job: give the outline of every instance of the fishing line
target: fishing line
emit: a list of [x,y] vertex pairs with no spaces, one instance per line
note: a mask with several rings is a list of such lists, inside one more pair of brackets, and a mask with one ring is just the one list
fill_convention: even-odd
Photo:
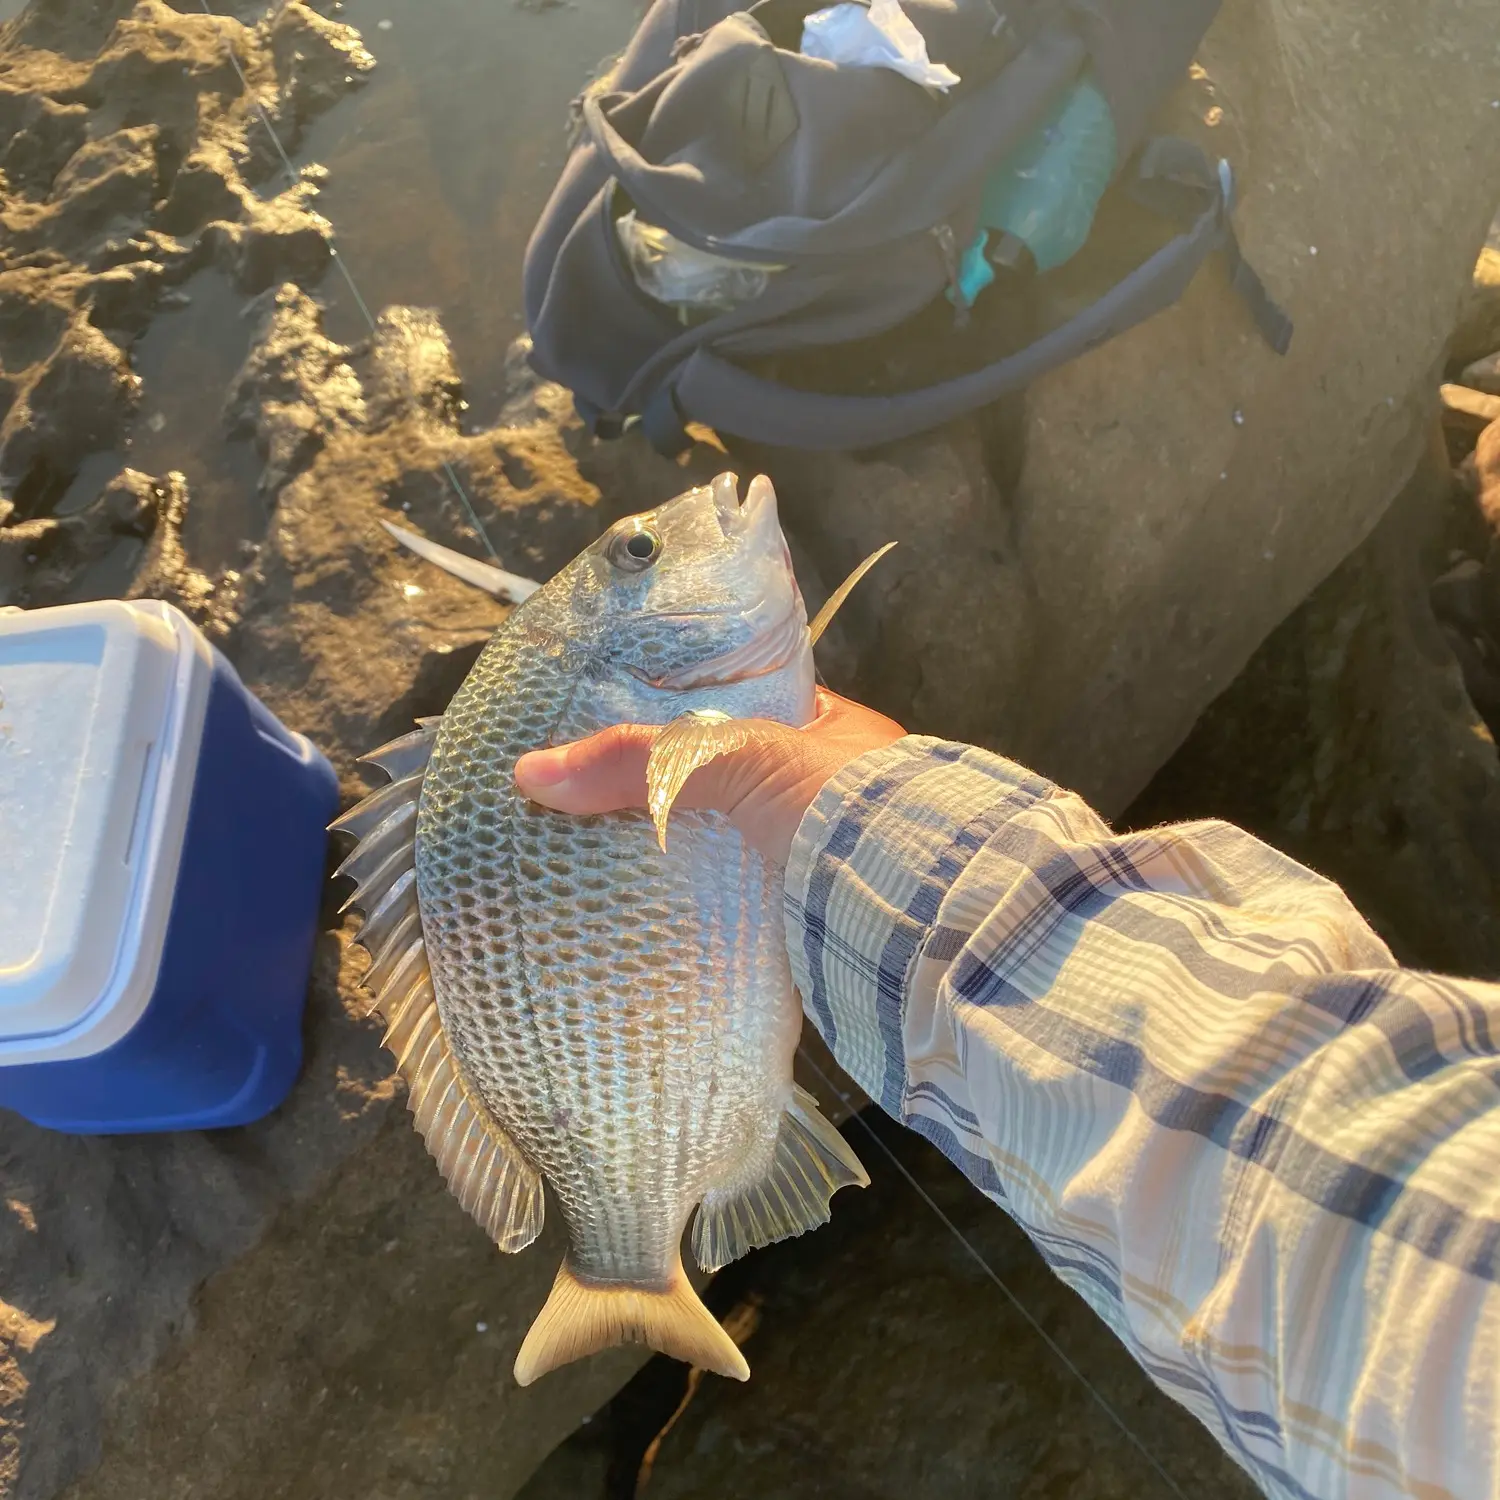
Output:
[[[263,104],[252,88],[227,36],[224,50],[235,73],[286,172],[290,184],[294,186],[300,181],[300,177],[281,141]],[[448,482],[459,501],[473,530],[495,563],[500,566],[501,560],[450,460],[444,457],[440,463]],[[345,259],[336,244],[330,243],[331,257],[372,336],[377,334],[376,321]],[[212,10],[207,0],[199,0],[200,10],[211,19],[227,19]]]
[[[851,1116],[992,1282],[1128,1441],[1140,1454],[1178,1500],[1188,1500],[1183,1491],[1111,1404],[1092,1384],[1082,1370],[1067,1354],[924,1188],[869,1123],[856,1111]],[[800,1057],[831,1092],[852,1109],[854,1101],[832,1081],[805,1049],[798,1047]]]

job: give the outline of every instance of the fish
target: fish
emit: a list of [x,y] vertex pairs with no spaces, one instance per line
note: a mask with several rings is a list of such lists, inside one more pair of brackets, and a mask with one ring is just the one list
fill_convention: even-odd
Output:
[[[568,1252],[513,1365],[518,1384],[619,1343],[637,1343],[727,1377],[748,1379],[746,1358],[700,1299],[681,1262],[687,1227],[698,1267],[711,1273],[749,1251],[827,1223],[834,1192],[870,1181],[854,1151],[791,1076],[803,1016],[785,950],[782,875],[717,811],[672,810],[690,772],[753,734],[747,719],[804,726],[815,714],[814,642],[768,478],[754,478],[741,503],[737,476],[729,473],[612,527],[549,581],[529,590],[456,554],[451,570],[501,595],[521,596],[444,712],[365,758],[391,778],[331,826],[358,840],[338,873],[353,880],[371,989],[419,1131],[451,1191],[503,1252],[520,1252],[541,1233],[546,1183],[567,1228]],[[523,799],[513,780],[520,755],[625,721],[662,725],[648,768],[650,808],[588,817],[561,815]],[[813,624],[820,631],[881,550],[853,573]],[[425,542],[420,554],[445,566],[441,548]]]

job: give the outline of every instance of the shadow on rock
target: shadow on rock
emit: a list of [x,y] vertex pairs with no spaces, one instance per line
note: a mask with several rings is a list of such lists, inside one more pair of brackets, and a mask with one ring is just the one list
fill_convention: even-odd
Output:
[[[1427,583],[1446,542],[1452,510],[1463,507],[1438,440],[1423,467],[1372,536],[1270,636],[1232,687],[1210,706],[1181,748],[1124,817],[1132,827],[1212,815],[1238,823],[1342,885],[1405,964],[1474,976],[1500,977],[1500,765],[1494,738],[1470,698],[1451,643],[1467,640],[1455,625],[1483,587],[1483,575],[1462,567],[1439,580],[1431,602]],[[1434,601],[1448,624],[1440,629]]]

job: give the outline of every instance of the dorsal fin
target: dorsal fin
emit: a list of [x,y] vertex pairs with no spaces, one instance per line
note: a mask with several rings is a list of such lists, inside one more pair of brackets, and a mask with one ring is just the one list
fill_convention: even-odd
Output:
[[337,872],[355,879],[357,889],[346,904],[364,912],[364,921],[354,939],[372,955],[364,984],[375,993],[374,1005],[388,1025],[383,1044],[391,1051],[408,1086],[408,1105],[417,1128],[451,1191],[504,1252],[521,1250],[541,1233],[544,1201],[540,1177],[465,1083],[442,1026],[425,949],[417,896],[415,864],[416,817],[422,779],[441,720],[428,718],[418,729],[361,758],[386,770],[393,780],[361,801],[331,825],[332,830],[351,834],[359,840]]
[[753,1249],[798,1235],[829,1221],[831,1195],[843,1186],[868,1186],[869,1176],[842,1135],[822,1117],[813,1096],[795,1084],[793,1098],[782,1118],[770,1172],[763,1180],[732,1192],[710,1191],[703,1199],[696,1218],[692,1242],[695,1257],[704,1271],[715,1271]]

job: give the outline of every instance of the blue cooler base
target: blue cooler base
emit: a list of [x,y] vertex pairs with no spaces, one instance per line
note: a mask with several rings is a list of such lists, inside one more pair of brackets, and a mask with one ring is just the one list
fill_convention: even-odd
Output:
[[338,806],[337,780],[326,759],[297,740],[243,687],[233,669],[217,652],[172,910],[153,998],[130,1034],[103,1052],[78,1060],[0,1067],[0,1104],[40,1125],[74,1134],[111,1134],[236,1126],[258,1119],[283,1102],[300,1069],[302,1015],[325,873],[326,825]]

